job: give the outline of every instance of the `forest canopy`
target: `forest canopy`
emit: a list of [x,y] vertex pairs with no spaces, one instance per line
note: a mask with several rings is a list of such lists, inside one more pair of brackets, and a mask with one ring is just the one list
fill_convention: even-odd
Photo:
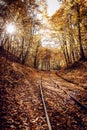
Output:
[[48,7],[47,2],[46,0],[40,1],[42,0],[1,0],[0,3],[0,9],[1,7],[0,14],[0,46],[19,58],[22,63],[33,67],[47,70],[54,69],[58,69],[64,66],[68,66],[67,67],[80,60],[85,61],[87,56],[87,36],[86,38],[87,32],[87,1],[85,0],[59,0],[59,4],[61,3],[60,7],[53,16],[49,17],[47,13],[47,9]]

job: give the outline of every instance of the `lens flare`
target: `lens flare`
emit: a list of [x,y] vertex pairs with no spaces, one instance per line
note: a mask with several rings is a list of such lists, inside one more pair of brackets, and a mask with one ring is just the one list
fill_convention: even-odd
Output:
[[6,31],[11,34],[14,34],[16,32],[16,28],[15,24],[11,23],[6,26]]

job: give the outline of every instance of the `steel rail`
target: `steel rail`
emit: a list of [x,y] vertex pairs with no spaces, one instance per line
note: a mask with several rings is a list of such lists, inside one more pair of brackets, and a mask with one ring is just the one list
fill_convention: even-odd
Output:
[[65,81],[78,86],[82,88],[84,89],[82,90],[85,90],[84,86],[79,84],[78,83],[65,78],[60,75],[56,73],[55,72],[56,76]]
[[44,97],[42,86],[42,78],[41,76],[40,85],[40,89],[41,97],[43,105],[44,110],[47,123],[49,130],[52,130],[52,128],[49,118],[46,106],[45,102]]
[[[84,110],[85,110],[86,115],[87,113],[87,107],[82,104],[70,94],[67,94],[69,93],[62,88],[59,88],[65,92],[63,93],[66,93],[78,106]],[[49,73],[49,77],[50,79],[53,83],[58,85],[59,87],[58,83],[56,83],[50,75]]]

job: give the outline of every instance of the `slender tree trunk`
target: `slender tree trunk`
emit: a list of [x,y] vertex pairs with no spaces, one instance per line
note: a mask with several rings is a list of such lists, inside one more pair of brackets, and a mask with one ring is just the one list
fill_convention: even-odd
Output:
[[34,68],[37,68],[37,62],[36,64],[37,60],[37,54],[34,58]]
[[[63,33],[62,36],[62,43],[63,41],[62,45],[61,45],[61,49],[63,53],[66,64],[67,68],[68,66],[68,62],[65,49],[65,45],[64,41],[65,42],[63,37]],[[61,44],[61,41],[59,34],[58,37]]]
[[66,40],[64,44],[65,48],[65,54],[67,58],[68,66],[70,63],[70,59],[67,46],[66,42]]
[[72,33],[69,33],[70,41],[70,55],[71,63],[75,62],[75,56],[74,43],[75,43]]
[[37,51],[35,56],[34,59],[34,68],[38,68],[37,61],[37,55],[38,51]]
[[77,2],[77,12],[78,16],[77,20],[78,20],[77,24],[78,30],[78,37],[80,48],[80,52],[81,60],[85,61],[85,56],[82,44],[81,33],[80,20],[81,20],[80,13],[80,7]]
[[24,49],[23,51],[24,47],[24,36],[22,39],[22,43],[20,56],[21,61],[23,62],[23,55]]
[[30,47],[29,45],[27,49],[27,50],[24,55],[22,60],[22,64],[26,64],[26,62],[28,58]]

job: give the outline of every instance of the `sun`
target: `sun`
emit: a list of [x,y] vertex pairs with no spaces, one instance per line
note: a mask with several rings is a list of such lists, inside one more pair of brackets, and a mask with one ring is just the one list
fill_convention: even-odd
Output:
[[60,8],[61,4],[62,3],[58,2],[58,0],[47,0],[47,8],[48,6],[47,10],[48,16],[51,16]]
[[14,34],[16,32],[16,28],[15,24],[11,23],[9,24],[7,24],[6,29],[7,32],[11,34]]

